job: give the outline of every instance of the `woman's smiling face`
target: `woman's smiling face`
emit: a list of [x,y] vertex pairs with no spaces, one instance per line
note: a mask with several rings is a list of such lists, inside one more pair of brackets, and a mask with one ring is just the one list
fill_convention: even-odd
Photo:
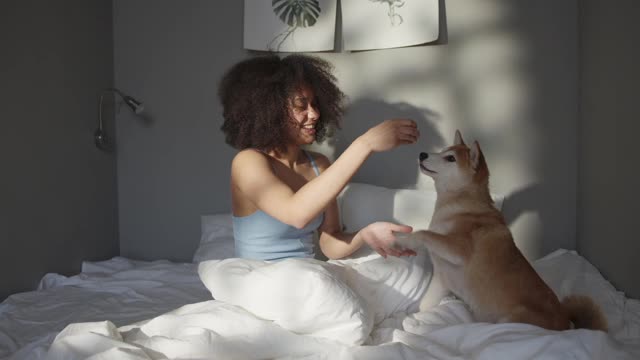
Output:
[[289,134],[291,138],[297,145],[310,144],[314,142],[316,138],[316,131],[315,127],[320,115],[313,89],[310,86],[304,85],[295,91],[290,99],[289,107],[291,122],[290,130]]

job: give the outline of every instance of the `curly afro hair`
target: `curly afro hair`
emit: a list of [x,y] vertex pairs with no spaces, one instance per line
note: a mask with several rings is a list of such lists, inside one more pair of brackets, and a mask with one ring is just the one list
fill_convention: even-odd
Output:
[[333,67],[328,61],[312,56],[296,54],[282,58],[272,54],[258,56],[244,60],[231,67],[223,77],[219,85],[218,95],[222,103],[224,122],[220,129],[225,133],[227,143],[237,149],[254,148],[266,151],[277,150],[285,150],[289,140],[286,136],[291,116],[289,108],[289,100],[293,93],[305,85],[310,86],[314,91],[320,116],[316,125],[316,141],[321,142],[326,137],[328,129],[339,129],[343,110],[344,93],[338,88],[336,79],[332,72]]

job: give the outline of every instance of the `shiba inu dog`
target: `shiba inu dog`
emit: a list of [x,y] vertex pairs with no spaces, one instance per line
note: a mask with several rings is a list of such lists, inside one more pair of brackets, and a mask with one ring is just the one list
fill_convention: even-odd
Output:
[[488,186],[489,172],[485,158],[476,140],[470,147],[465,144],[459,131],[456,130],[454,144],[438,153],[420,153],[419,158],[420,171],[434,179],[437,196],[434,213],[428,229],[403,236],[399,234],[400,243],[408,247],[427,246],[433,265],[433,277],[428,290],[420,305],[421,311],[437,305],[442,298],[452,292],[469,306],[476,321],[497,323],[514,322],[527,323],[553,330],[564,330],[573,327],[607,330],[607,323],[599,308],[590,298],[582,296],[569,296],[560,301],[555,294],[539,276],[517,247],[501,213],[494,206]]

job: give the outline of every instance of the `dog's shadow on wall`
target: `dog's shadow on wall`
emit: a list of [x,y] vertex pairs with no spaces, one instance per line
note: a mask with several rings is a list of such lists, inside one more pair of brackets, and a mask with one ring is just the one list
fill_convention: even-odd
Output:
[[356,138],[384,120],[394,118],[408,118],[417,122],[420,133],[420,138],[416,144],[400,146],[389,151],[372,154],[355,175],[351,181],[360,182],[392,188],[401,188],[414,187],[417,183],[418,176],[420,176],[418,166],[418,157],[420,152],[439,150],[445,145],[445,141],[437,130],[434,123],[439,119],[438,114],[427,108],[421,108],[405,103],[398,103],[392,104],[382,101],[364,98],[351,103],[347,108],[342,123],[342,129],[328,140],[328,145],[334,149],[336,156],[340,155]]
[[540,206],[540,199],[544,198],[544,184],[536,183],[517,190],[505,195],[501,211],[508,226],[512,228],[520,217],[529,214],[538,218],[532,222],[534,227],[527,232],[535,232],[538,239],[547,239],[533,243],[524,243],[517,238],[513,238],[518,246],[531,261],[545,255],[554,249],[549,245],[555,242],[550,239],[563,235],[551,233],[550,229],[553,228],[553,214],[548,211],[544,211]]

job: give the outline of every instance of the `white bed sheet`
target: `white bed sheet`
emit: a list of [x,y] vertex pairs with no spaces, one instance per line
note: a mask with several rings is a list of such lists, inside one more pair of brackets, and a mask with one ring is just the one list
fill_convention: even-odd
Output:
[[100,262],[83,262],[81,274],[69,277],[51,273],[44,276],[37,291],[26,292],[12,295],[0,304],[0,359],[40,359],[57,333],[71,323],[93,321],[109,320],[119,326],[154,317],[187,304],[210,300],[211,296],[198,277],[196,264],[186,263],[174,263],[167,261],[136,261],[120,257]]
[[67,327],[58,336],[49,352],[50,359],[165,359],[178,358],[201,359],[209,358],[356,359],[543,359],[640,359],[640,301],[627,298],[603,278],[595,268],[575,252],[559,250],[533,264],[541,275],[560,296],[577,293],[589,295],[602,306],[610,325],[609,333],[585,330],[554,332],[524,324],[500,324],[472,323],[468,309],[459,300],[449,299],[429,311],[411,314],[398,313],[378,324],[365,344],[361,346],[349,346],[321,338],[297,334],[256,316],[240,307],[214,300],[199,280],[195,265],[160,262],[147,263],[118,258],[103,263],[86,263],[81,275],[69,278],[53,275],[43,278],[42,291],[15,295],[0,305],[0,343],[4,356],[21,345],[26,347],[12,355],[12,360],[43,359],[54,336],[65,324],[80,321],[96,321],[91,323],[77,323]]

